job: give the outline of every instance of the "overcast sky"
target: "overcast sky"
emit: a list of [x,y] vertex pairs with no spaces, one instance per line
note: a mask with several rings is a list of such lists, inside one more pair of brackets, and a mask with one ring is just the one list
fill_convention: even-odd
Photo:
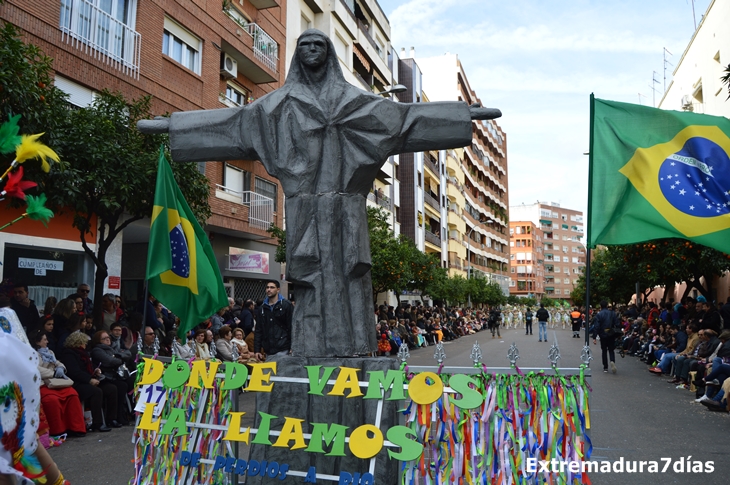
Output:
[[[693,6],[698,24],[711,0],[458,0],[379,0],[380,5],[391,22],[392,45],[397,49],[415,47],[417,58],[452,53],[458,54],[471,85],[485,106],[501,108],[504,116],[498,121],[508,136],[509,205],[539,201],[558,202],[564,207],[585,211],[587,204],[587,157],[589,129],[589,95],[611,100],[649,105],[653,103],[650,83],[656,87],[656,104],[660,101],[664,88],[663,48],[669,49],[666,84],[694,32]],[[653,70],[658,83],[652,83]]]

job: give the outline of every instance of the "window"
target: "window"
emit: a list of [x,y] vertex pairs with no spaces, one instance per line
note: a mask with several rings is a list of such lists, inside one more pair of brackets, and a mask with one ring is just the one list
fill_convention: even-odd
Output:
[[554,294],[559,295],[561,294],[561,289],[555,289],[554,292]]
[[569,274],[570,272],[570,268],[568,267],[564,267],[563,270],[564,274]]
[[200,58],[201,42],[199,38],[190,33],[185,29],[169,19],[165,17],[163,36],[162,53],[166,55],[197,74],[200,74]]
[[569,261],[569,257],[565,256],[564,255],[562,260],[564,263],[568,263]]
[[139,60],[140,34],[134,30],[135,26],[137,0],[61,0],[60,25],[63,41],[82,49],[94,49],[112,63],[114,67],[125,72],[130,72],[137,76],[139,71]]
[[248,190],[249,180],[249,174],[243,170],[234,166],[226,164],[224,174],[224,183],[225,191],[235,195],[239,195]]
[[312,27],[312,24],[310,20],[303,13],[301,16],[301,23],[300,27],[302,32]]
[[570,279],[568,278],[564,278],[563,281],[564,284],[570,284]]
[[562,246],[562,252],[567,253],[568,251],[568,246]]
[[276,184],[261,178],[257,177],[255,179],[255,192],[261,195],[271,198],[273,201],[274,212],[277,210],[277,186]]
[[241,106],[247,103],[248,96],[248,92],[243,88],[238,86],[231,83],[228,83],[226,87],[226,92],[225,96],[228,101],[237,106]]

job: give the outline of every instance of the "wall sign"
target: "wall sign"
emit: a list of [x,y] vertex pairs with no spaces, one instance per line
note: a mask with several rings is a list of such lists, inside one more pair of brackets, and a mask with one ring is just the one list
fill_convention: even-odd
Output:
[[269,274],[269,254],[264,252],[255,251],[238,248],[229,247],[229,270],[265,274]]

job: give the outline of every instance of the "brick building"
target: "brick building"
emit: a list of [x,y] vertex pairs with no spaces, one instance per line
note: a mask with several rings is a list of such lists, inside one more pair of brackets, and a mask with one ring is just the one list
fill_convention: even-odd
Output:
[[540,300],[544,292],[544,276],[543,231],[535,224],[530,221],[510,221],[510,295],[533,298]]
[[543,235],[544,273],[545,277],[544,294],[550,298],[570,300],[570,294],[577,283],[579,277],[584,271],[586,258],[585,247],[582,241],[584,234],[583,212],[561,207],[558,203],[538,202],[534,204],[510,206],[510,219],[517,221],[529,221],[539,228]]
[[[56,85],[68,94],[70,104],[88,106],[98,91],[105,89],[122,92],[129,99],[151,94],[154,114],[163,114],[178,111],[242,106],[279,87],[285,78],[283,53],[286,42],[286,0],[227,0],[223,1],[127,0],[8,0],[0,6],[0,19],[18,26],[22,30],[25,41],[37,45],[52,58]],[[267,174],[259,161],[230,161],[198,164],[210,182],[210,203],[213,214],[205,226],[217,257],[222,274],[232,296],[247,298],[263,298],[265,277],[280,278],[284,270],[274,261],[275,243],[265,231],[272,222],[283,228],[283,194],[278,181]],[[65,297],[69,290],[62,285],[84,282],[93,284],[93,265],[83,253],[77,235],[64,226],[71,221],[53,219],[59,230],[31,234],[24,224],[3,235],[0,245],[3,262],[0,277],[29,281],[32,296],[42,305],[47,293]],[[107,257],[110,277],[105,283],[105,291],[120,293],[129,301],[136,300],[144,279],[149,223],[145,221],[128,227],[112,246]],[[34,275],[19,267],[18,257],[43,259],[54,258],[65,263],[63,271],[45,276]],[[243,254],[247,265],[236,269],[230,267],[229,259],[232,254]]]

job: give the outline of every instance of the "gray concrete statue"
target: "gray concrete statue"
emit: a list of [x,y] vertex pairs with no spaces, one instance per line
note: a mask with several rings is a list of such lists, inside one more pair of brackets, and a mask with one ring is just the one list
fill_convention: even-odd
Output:
[[172,157],[175,162],[239,160],[260,160],[271,175],[280,180],[286,199],[287,263],[286,277],[297,297],[292,326],[292,354],[305,357],[351,356],[377,350],[373,316],[373,299],[370,272],[371,262],[366,210],[366,198],[382,165],[393,154],[462,147],[472,143],[472,119],[497,119],[501,114],[500,110],[469,106],[464,102],[398,103],[364,91],[345,81],[332,43],[321,31],[309,29],[300,36],[285,85],[244,107],[173,113],[170,118],[139,121],[139,131],[154,133],[169,131]]

